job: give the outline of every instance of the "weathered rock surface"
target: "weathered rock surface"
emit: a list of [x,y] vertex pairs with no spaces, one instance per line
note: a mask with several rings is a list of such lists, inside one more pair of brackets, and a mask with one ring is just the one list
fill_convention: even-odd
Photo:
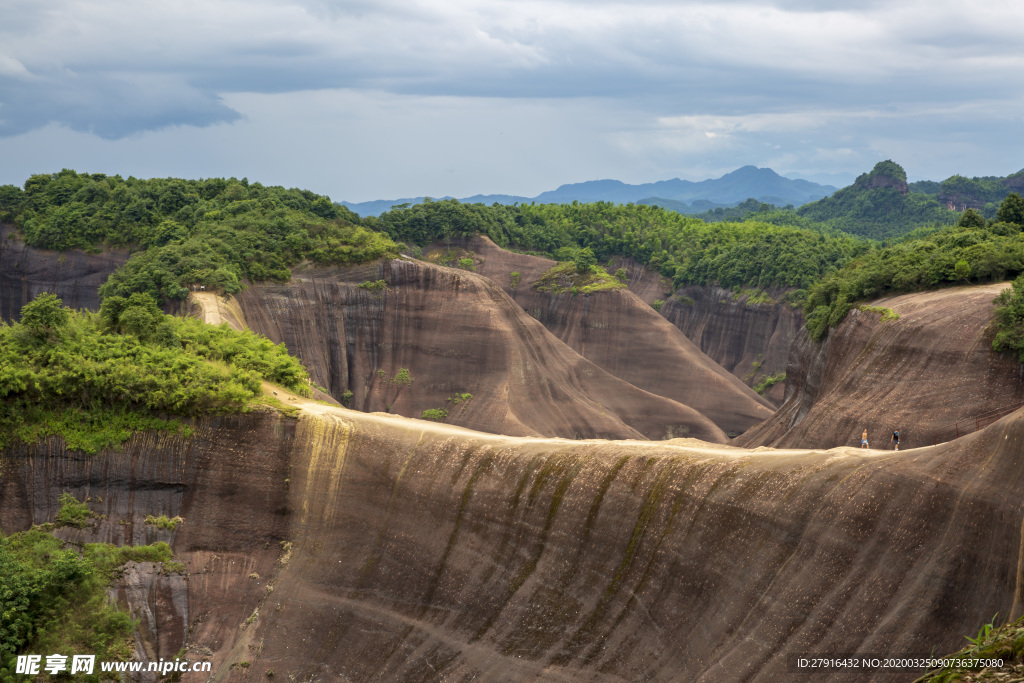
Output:
[[[781,302],[786,290],[772,290],[766,293],[775,300],[771,303],[751,303],[749,293],[737,295],[730,290],[712,286],[688,286],[672,292],[672,281],[630,258],[615,257],[610,267],[612,271],[621,267],[628,273],[628,289],[650,305],[657,300],[663,301],[660,314],[677,327],[711,359],[742,380],[747,386],[754,387],[762,378],[786,371],[791,348],[803,324],[802,312]],[[781,406],[785,396],[785,381],[773,385],[764,395],[774,406]]]
[[993,299],[1007,284],[997,284],[908,294],[879,300],[870,305],[892,308],[901,318],[883,322],[881,314],[853,309],[844,322],[819,345],[810,341],[805,332],[799,337],[788,367],[786,402],[772,418],[736,439],[736,445],[750,446],[825,447],[859,444],[862,431],[868,429],[870,444],[887,448],[893,430],[900,429],[902,447],[916,447],[955,437],[958,422],[973,430],[973,418],[1024,401],[1024,369],[1014,358],[992,351]]
[[[695,408],[731,436],[735,436],[768,417],[775,408],[701,351],[689,338],[626,288],[584,295],[560,294],[538,291],[532,286],[556,261],[502,250],[488,239],[477,237],[466,246],[474,253],[477,271],[496,282],[528,313],[582,356],[614,375],[637,387]],[[521,279],[517,287],[512,289],[511,272],[520,272]]]
[[187,520],[169,538],[190,572],[185,603],[178,585],[155,586],[135,612],[156,614],[155,651],[165,657],[187,640],[191,659],[208,651],[219,678],[262,680],[271,669],[283,680],[620,680],[773,681],[790,677],[788,656],[800,653],[928,653],[954,650],[994,614],[1020,615],[1024,583],[1019,564],[1024,493],[1024,411],[956,442],[898,453],[851,449],[753,452],[683,440],[661,443],[537,440],[482,434],[437,424],[308,404],[298,422],[267,414],[199,422],[196,439],[134,437],[123,451],[82,459],[55,444],[0,452],[0,523],[9,532],[52,518],[60,491],[93,496],[93,508],[108,515],[95,532],[75,532],[80,540],[149,540],[140,520],[146,514],[179,514]]
[[[763,303],[750,303],[750,293],[738,295],[718,287],[687,286],[665,300],[660,312],[716,362],[751,386],[755,386],[762,378],[786,371],[790,350],[803,324],[803,317],[799,311],[780,301],[785,292],[775,290],[768,292],[776,301]],[[781,405],[785,395],[785,382],[778,382],[765,395],[776,405]]]
[[[249,327],[277,342],[282,342],[306,363],[314,380],[340,401],[347,390],[353,393],[349,406],[366,411],[384,411],[418,417],[427,409],[447,409],[449,422],[494,433],[582,438],[665,438],[689,436],[723,443],[728,437],[717,425],[694,408],[630,385],[577,354],[524,312],[490,280],[472,273],[411,260],[395,260],[351,268],[298,272],[288,285],[261,284],[241,292],[236,299]],[[413,380],[409,386],[393,381],[400,369],[407,368]],[[358,284],[386,280],[387,288],[373,291]],[[471,401],[457,404],[447,400],[460,393],[472,394]]]
[[[152,565],[131,566],[116,595],[128,603],[139,622],[139,649],[149,656],[172,658],[188,642],[197,644],[187,657],[198,660],[200,652],[213,651],[213,661],[218,664],[239,641],[239,627],[263,599],[267,583],[248,578],[253,572],[270,578],[281,552],[280,542],[288,538],[290,510],[288,483],[296,422],[258,414],[242,416],[204,419],[195,426],[193,437],[139,435],[129,441],[121,452],[106,452],[93,457],[66,451],[55,438],[34,447],[18,446],[0,452],[0,526],[8,534],[55,518],[61,492],[70,492],[104,517],[92,529],[59,529],[59,536],[73,542],[109,542],[118,545],[169,542],[185,565],[189,576],[153,574]],[[144,522],[147,515],[181,516],[185,521],[174,530],[160,530]]]
[[61,252],[39,249],[27,246],[16,237],[13,227],[0,224],[0,319],[14,320],[18,318],[22,307],[43,292],[55,293],[68,307],[99,310],[98,287],[129,258],[126,251],[108,250],[95,255],[76,250]]

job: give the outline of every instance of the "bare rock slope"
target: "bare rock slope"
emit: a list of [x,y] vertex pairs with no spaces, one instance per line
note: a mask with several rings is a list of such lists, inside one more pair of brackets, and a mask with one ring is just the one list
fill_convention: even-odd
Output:
[[[297,272],[293,282],[283,285],[260,284],[238,294],[238,311],[249,327],[286,346],[306,363],[315,381],[340,400],[351,390],[350,406],[366,411],[384,411],[418,417],[426,410],[446,410],[451,423],[494,433],[582,438],[665,438],[688,436],[722,443],[728,438],[714,422],[694,408],[633,386],[577,354],[524,312],[490,280],[471,273],[411,260],[394,260],[357,267]],[[401,369],[407,369],[412,383],[402,382]],[[470,401],[454,400],[460,394],[472,394]]]
[[893,430],[900,429],[904,447],[914,447],[955,438],[958,425],[973,430],[976,417],[1024,402],[1024,371],[1014,358],[992,351],[993,299],[1007,284],[996,284],[908,294],[871,302],[878,309],[890,308],[901,317],[884,321],[881,313],[853,309],[839,328],[832,330],[824,342],[816,345],[803,333],[793,351],[787,376],[789,385],[785,403],[772,418],[741,436],[735,443],[747,446],[827,447],[858,444],[863,430],[867,428],[871,445],[887,447]]
[[[54,517],[60,492],[69,490],[106,515],[94,530],[68,532],[78,540],[169,540],[189,571],[188,581],[139,571],[124,595],[145,619],[143,639],[154,656],[170,657],[184,645],[193,659],[206,653],[221,680],[261,680],[271,671],[288,680],[621,680],[774,681],[790,676],[788,656],[797,653],[923,653],[952,650],[994,614],[1020,615],[1024,583],[1020,567],[1024,490],[1024,411],[956,442],[897,453],[851,449],[755,452],[694,442],[584,442],[489,435],[436,424],[297,401],[303,412],[297,422],[267,413],[199,421],[194,438],[137,436],[121,452],[83,458],[54,442],[0,452],[0,523],[9,533]],[[146,514],[181,515],[185,521],[175,530],[157,531],[143,523]]]
[[[765,294],[771,300],[756,302],[750,292],[738,294],[718,287],[692,286],[680,289],[661,306],[661,314],[697,344],[708,356],[753,387],[765,377],[785,372],[792,346],[803,324],[803,318],[799,311],[781,301],[784,292],[777,290]],[[776,405],[783,403],[785,381],[773,385],[765,395]]]
[[[625,288],[584,295],[558,294],[536,290],[532,285],[557,263],[551,260],[502,250],[487,238],[479,237],[469,241],[468,248],[474,253],[476,270],[496,282],[528,313],[581,355],[615,376],[654,394],[667,397],[694,408],[709,418],[730,435],[735,436],[770,416],[774,407],[700,350],[693,342],[633,293]],[[521,273],[518,286],[512,288],[511,272]]]

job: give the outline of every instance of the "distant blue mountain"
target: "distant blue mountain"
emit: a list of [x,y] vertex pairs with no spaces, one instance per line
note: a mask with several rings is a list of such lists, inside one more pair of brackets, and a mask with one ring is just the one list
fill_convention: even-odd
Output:
[[[505,204],[522,203],[560,203],[606,201],[616,203],[635,203],[654,204],[684,213],[699,213],[718,206],[730,207],[750,198],[780,206],[788,204],[799,206],[831,195],[837,188],[800,179],[786,178],[767,168],[745,166],[719,178],[696,182],[676,179],[633,185],[614,180],[599,180],[565,185],[532,198],[508,195],[477,195],[458,200],[465,203]],[[362,216],[380,214],[396,205],[422,202],[424,197],[393,200],[379,200],[359,203],[339,202]]]

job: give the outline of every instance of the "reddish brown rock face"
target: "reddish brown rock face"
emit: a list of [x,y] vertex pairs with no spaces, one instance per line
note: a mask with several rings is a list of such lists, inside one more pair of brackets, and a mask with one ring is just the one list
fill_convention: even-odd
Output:
[[[77,540],[150,539],[141,521],[146,514],[182,515],[186,522],[165,534],[191,573],[187,581],[131,579],[121,593],[152,626],[151,651],[166,657],[187,642],[191,658],[208,653],[220,678],[261,680],[270,669],[280,678],[372,680],[550,679],[557,680],[786,680],[789,655],[804,652],[906,654],[951,651],[995,613],[1018,615],[1023,582],[1018,565],[1024,491],[1024,412],[953,443],[893,454],[857,450],[752,452],[683,441],[664,443],[580,442],[501,437],[429,423],[308,404],[298,422],[266,414],[199,422],[195,439],[135,437],[123,451],[82,459],[57,447],[19,448],[0,453],[0,523],[11,532],[52,517],[60,491],[94,496],[92,508],[108,515],[95,532],[74,532]],[[246,673],[230,665],[249,661]]]
[[[560,294],[538,291],[532,285],[556,263],[550,260],[501,250],[486,238],[476,238],[466,246],[475,253],[477,271],[500,285],[525,311],[538,320],[553,334],[588,360],[636,387],[690,406],[709,418],[729,435],[735,436],[769,416],[775,408],[704,353],[683,333],[626,288],[584,295]],[[511,286],[511,272],[520,272],[521,278],[515,290]]]
[[[366,411],[386,411],[418,418],[427,409],[447,409],[448,422],[494,433],[590,438],[666,438],[687,436],[720,442],[728,439],[720,427],[692,407],[633,386],[577,354],[529,316],[492,281],[472,273],[411,260],[398,260],[354,268],[296,273],[292,284],[252,286],[237,296],[248,326],[277,342],[283,342],[309,366],[314,380],[339,400],[347,389],[353,392],[351,407]],[[388,288],[374,291],[358,287],[359,283],[383,279]],[[393,381],[402,367],[413,377],[411,386]],[[448,399],[460,393],[473,394],[470,402],[456,404]]]
[[[786,372],[791,347],[803,324],[803,317],[798,310],[781,301],[786,292],[774,290],[767,293],[775,301],[763,303],[751,303],[749,295],[738,295],[718,287],[693,287],[681,288],[674,296],[667,298],[660,313],[678,328],[716,362],[753,387],[764,377]],[[785,382],[778,382],[765,395],[776,406],[781,405],[784,398]]]
[[99,308],[98,287],[127,260],[128,255],[125,251],[110,250],[94,255],[75,250],[60,252],[38,249],[24,245],[9,226],[0,226],[0,320],[16,320],[23,306],[43,292],[53,293],[61,299],[67,307],[94,310]]
[[868,429],[870,445],[889,449],[892,431],[901,430],[901,448],[924,446],[955,437],[957,424],[973,430],[973,418],[1024,401],[1024,376],[1021,365],[1008,355],[992,351],[993,299],[1006,284],[962,287],[904,295],[872,302],[873,306],[888,307],[900,315],[900,319],[883,322],[880,314],[855,310],[820,344],[813,344],[804,333],[793,353],[787,378],[790,384],[785,404],[770,420],[744,434],[735,443],[746,446],[827,447],[858,444],[863,430]]

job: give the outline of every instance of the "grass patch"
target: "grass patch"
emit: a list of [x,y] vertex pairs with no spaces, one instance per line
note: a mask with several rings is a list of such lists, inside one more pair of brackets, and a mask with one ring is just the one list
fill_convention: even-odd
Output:
[[786,373],[778,373],[764,377],[753,387],[754,391],[760,395],[764,395],[769,389],[777,383],[785,381],[786,377]]
[[735,298],[746,298],[745,304],[751,305],[766,304],[770,305],[777,303],[765,290],[753,289],[749,288],[735,287],[733,293]]
[[970,645],[954,653],[944,656],[945,660],[960,660],[981,659],[1002,659],[1003,667],[996,669],[971,668],[963,666],[950,666],[931,671],[915,681],[915,683],[950,683],[954,681],[986,681],[1021,680],[1024,674],[1024,617],[1014,622],[998,627],[994,627],[995,615],[992,620],[981,627],[976,637],[965,637]]
[[97,515],[90,511],[86,503],[78,501],[72,494],[66,492],[61,494],[59,499],[60,507],[54,522],[54,527],[70,527],[82,529],[88,526]]
[[861,311],[880,315],[883,322],[893,320],[897,320],[901,317],[892,308],[876,306],[859,305],[855,307]]
[[159,529],[164,530],[173,530],[184,521],[179,515],[169,519],[166,515],[160,515],[159,517],[155,517],[152,515],[148,515],[145,519],[145,524],[155,526]]
[[462,262],[468,259],[471,267],[473,264],[474,253],[458,247],[450,247],[443,250],[432,250],[427,255],[426,260],[433,263],[445,266],[453,267],[457,265],[463,268]]
[[576,265],[570,261],[558,264],[547,271],[531,286],[539,292],[549,292],[555,294],[569,293],[574,294],[590,294],[594,292],[626,288],[625,285],[599,266],[594,265],[582,273],[578,272]]
[[358,287],[369,291],[377,292],[388,289],[386,280],[380,279],[372,281],[366,281],[358,285]]
[[447,418],[448,414],[447,410],[443,409],[427,409],[422,412],[421,417],[422,419],[440,422]]

